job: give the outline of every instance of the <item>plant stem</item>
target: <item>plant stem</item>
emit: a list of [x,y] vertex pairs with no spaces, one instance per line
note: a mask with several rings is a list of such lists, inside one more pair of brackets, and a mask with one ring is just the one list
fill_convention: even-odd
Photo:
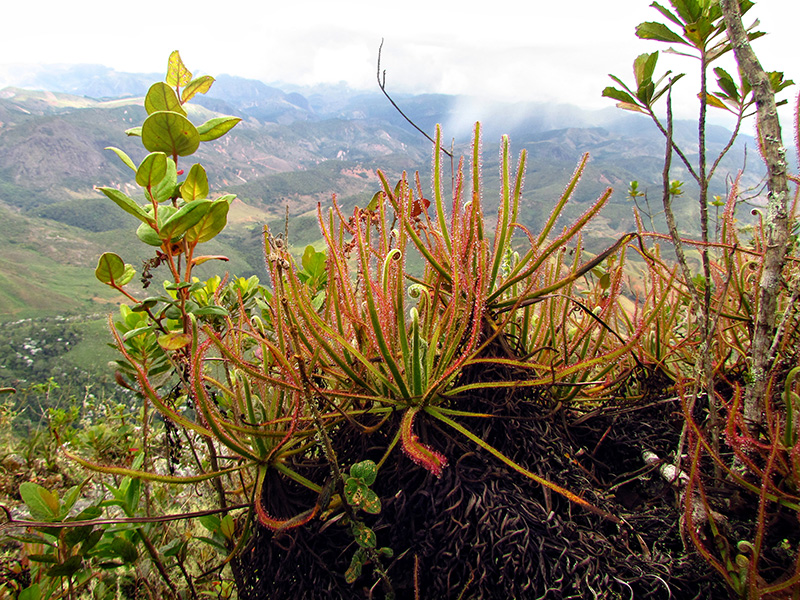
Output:
[[751,85],[757,109],[757,132],[768,173],[768,200],[763,233],[765,242],[762,267],[759,282],[757,315],[749,354],[750,378],[745,392],[744,407],[744,419],[752,425],[761,423],[769,370],[774,357],[770,349],[775,346],[772,342],[775,335],[777,306],[777,301],[781,286],[781,276],[789,239],[787,204],[789,193],[786,169],[786,150],[783,145],[779,118],[777,112],[774,92],[768,75],[762,67],[752,48],[743,25],[739,1],[722,0],[721,6],[727,29],[727,34],[734,51],[736,60],[742,72]]

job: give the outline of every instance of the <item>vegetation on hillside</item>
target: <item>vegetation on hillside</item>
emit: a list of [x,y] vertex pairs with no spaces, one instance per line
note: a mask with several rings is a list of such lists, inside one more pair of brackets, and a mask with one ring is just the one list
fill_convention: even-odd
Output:
[[[137,223],[136,236],[148,259],[140,270],[114,251],[103,252],[94,271],[98,280],[128,300],[107,322],[116,347],[116,382],[139,396],[139,407],[114,400],[90,385],[68,405],[39,403],[46,429],[33,425],[29,409],[5,402],[0,421],[29,418],[31,434],[1,461],[9,478],[32,476],[18,488],[30,516],[9,513],[6,525],[23,554],[3,563],[0,595],[16,598],[216,597],[220,598],[409,597],[539,597],[554,589],[571,597],[670,596],[780,598],[800,595],[798,386],[800,321],[795,207],[800,179],[788,172],[774,108],[775,95],[792,83],[778,73],[765,73],[747,49],[762,34],[741,27],[750,0],[670,0],[670,8],[652,3],[662,20],[639,25],[638,37],[673,44],[699,62],[698,160],[674,136],[670,94],[682,75],[657,76],[658,52],[636,58],[633,85],[618,78],[603,92],[626,109],[647,114],[665,138],[662,208],[668,231],[653,226],[652,203],[633,181],[627,198],[652,212],[634,211],[636,229],[589,250],[584,238],[612,202],[610,186],[579,212],[569,208],[590,166],[585,153],[535,225],[522,223],[527,148],[514,158],[508,136],[501,139],[496,200],[485,200],[480,124],[476,125],[471,155],[448,167],[436,127],[430,192],[415,173],[392,179],[378,169],[374,193],[351,205],[336,200],[315,212],[322,242],[292,253],[288,229],[273,222],[261,231],[269,286],[252,277],[223,277],[200,270],[229,259],[213,250],[233,211],[234,194],[217,192],[204,166],[190,161],[202,146],[222,143],[240,119],[215,115],[197,126],[188,102],[213,86],[213,77],[193,78],[176,51],[169,58],[166,80],[148,89],[142,126],[127,130],[146,150],[134,158],[118,147],[107,148],[134,174],[137,190],[107,185],[98,191]],[[714,197],[713,177],[730,145],[708,153],[705,124],[708,108],[731,110],[740,120],[757,109],[759,144],[768,170],[768,204],[746,231],[737,219],[744,189],[741,175],[732,177],[726,197]],[[6,366],[38,361],[80,342],[79,330],[57,322],[40,339],[23,320],[14,329],[21,345]],[[692,195],[701,222],[696,240],[677,228],[675,209]],[[739,75],[716,67],[717,92],[708,88],[708,70],[722,57],[737,60]],[[16,392],[50,394],[58,384],[52,379]],[[672,178],[673,160],[693,179],[695,188]],[[696,577],[700,563],[713,568],[717,581]],[[59,367],[42,360],[42,378]]]

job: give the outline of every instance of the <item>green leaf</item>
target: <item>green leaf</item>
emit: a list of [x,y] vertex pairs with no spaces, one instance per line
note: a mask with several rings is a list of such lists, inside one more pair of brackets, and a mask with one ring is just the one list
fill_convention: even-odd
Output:
[[[102,510],[100,507],[92,505],[87,507],[80,512],[74,519],[77,520],[89,520],[99,518],[102,514]],[[85,483],[81,485],[85,485]]]
[[626,103],[635,105],[637,102],[631,95],[616,88],[608,86],[604,89],[602,93],[602,97],[607,97]]
[[154,223],[153,217],[149,214],[131,198],[119,190],[115,188],[102,187],[97,189],[113,201],[121,208],[130,214],[138,218],[145,223]]
[[158,551],[165,556],[177,556],[185,553],[186,548],[187,544],[187,540],[180,538],[175,538],[164,546],[163,545]]
[[81,485],[73,486],[66,492],[62,501],[61,514],[60,513],[61,518],[65,518],[69,513],[76,502],[83,487],[89,480],[85,480]]
[[230,130],[242,120],[240,118],[224,116],[211,119],[201,125],[197,129],[201,141],[206,142],[219,138]]
[[[721,99],[711,94],[705,94],[705,99],[708,106],[710,106],[727,110],[730,110],[724,103]],[[698,94],[699,99],[703,94]]]
[[199,517],[198,520],[205,528],[212,532],[216,532],[219,528],[221,523],[220,518],[214,515],[204,515],[206,516]]
[[155,188],[150,190],[152,194],[152,199],[160,203],[165,202],[179,195],[179,189],[176,194],[177,182],[177,168],[175,163],[172,159],[168,159],[166,163],[166,172],[164,177]]
[[736,83],[733,79],[732,76],[723,69],[718,67],[714,69],[714,73],[716,74],[718,87],[730,98],[735,101],[739,101],[740,98],[739,89]]
[[53,553],[54,554],[32,554],[28,555],[29,560],[36,562],[53,564],[58,562],[57,556]]
[[715,29],[708,18],[699,18],[694,22],[687,24],[684,29],[686,37],[693,42],[696,47],[700,47],[704,45]]
[[132,514],[139,505],[139,503],[141,488],[141,479],[128,479],[128,485],[125,491],[125,504]]
[[365,209],[365,211],[373,211],[377,210],[380,201],[382,197],[382,192],[379,191],[375,193]]
[[185,237],[188,243],[204,243],[215,237],[218,233],[224,229],[227,224],[227,216],[230,204],[221,198],[213,202],[212,206],[206,215],[187,231]]
[[18,596],[18,600],[41,600],[42,596],[40,586],[41,585],[37,583],[33,583],[33,584],[20,591]]
[[192,80],[186,86],[182,92],[181,95],[182,102],[187,103],[195,94],[200,93],[205,94],[211,87],[215,80],[212,76],[205,75]]
[[141,132],[143,145],[149,152],[164,152],[169,155],[186,156],[193,154],[199,146],[200,138],[198,131],[188,119],[179,113],[168,111],[159,111],[152,114],[144,121]]
[[381,503],[380,499],[374,491],[370,489],[366,489],[361,507],[364,511],[370,514],[378,514],[381,510]]
[[174,87],[183,87],[190,83],[192,76],[191,72],[186,68],[177,49],[171,53],[169,58],[166,79],[167,84]]
[[192,341],[191,335],[187,333],[177,332],[169,332],[171,333],[164,334],[158,337],[158,344],[166,350],[177,350],[188,346]]
[[678,26],[683,28],[684,23],[673,13],[669,10],[656,2],[654,2],[649,5],[657,10],[664,16]]
[[233,538],[235,526],[232,516],[228,514],[224,517],[222,519],[220,523],[220,531],[225,538],[232,540]]
[[144,107],[149,115],[159,111],[171,111],[186,116],[187,114],[176,94],[173,88],[162,82],[159,82],[152,85],[148,91],[144,101]]
[[123,162],[126,165],[134,171],[138,170],[137,169],[134,163],[130,157],[126,153],[120,149],[110,146],[105,148],[106,150],[110,150],[114,152]]
[[793,81],[789,79],[784,79],[784,73],[782,72],[772,71],[767,73],[773,90],[776,94],[787,87],[794,85]]
[[162,243],[162,241],[157,232],[150,226],[146,223],[142,223],[137,229],[136,234],[141,241],[151,246],[160,247]]
[[351,529],[357,544],[363,548],[375,548],[377,540],[375,532],[370,528],[360,521],[357,521],[352,524]]
[[28,508],[34,520],[47,521],[53,521],[58,519],[60,514],[59,505],[59,501],[57,495],[43,487],[33,482],[25,482],[20,485],[19,489],[20,495]]
[[105,532],[101,529],[94,529],[90,534],[83,543],[81,547],[81,554],[84,556],[97,545],[97,544],[103,537]]
[[652,83],[652,78],[658,58],[658,52],[654,52],[652,53],[645,53],[638,56],[634,61],[633,67],[636,84],[639,91],[643,86]]
[[214,204],[212,200],[194,200],[184,205],[180,209],[162,223],[164,224],[160,226],[160,236],[162,240],[166,240],[176,238],[182,235],[190,228],[197,224],[211,209]]
[[218,306],[204,306],[191,311],[192,314],[198,316],[228,316],[228,311],[224,307]]
[[142,135],[142,126],[136,126],[125,130],[126,135],[130,137],[141,137]]
[[56,548],[56,544],[44,536],[40,534],[36,533],[22,533],[18,534],[9,536],[10,538],[20,542],[26,543],[37,544],[42,544]]
[[96,278],[103,283],[114,286],[122,286],[131,281],[135,274],[135,270],[132,265],[126,264],[123,261],[117,254],[110,252],[102,253],[95,271]]
[[77,555],[70,557],[65,561],[50,568],[46,573],[48,577],[69,577],[76,573],[81,568],[83,560],[81,556]]
[[666,26],[661,23],[653,22],[646,22],[638,25],[636,29],[636,36],[642,39],[649,39],[671,43],[678,43],[686,45],[691,45],[679,35],[675,33]]
[[[217,540],[206,536],[195,536],[191,539],[201,541],[209,545],[226,554],[228,553],[228,550],[224,544]],[[223,539],[219,536],[216,536],[221,540]]]
[[352,558],[349,566],[345,573],[345,578],[346,582],[351,584],[357,580],[361,575],[363,566],[366,559],[366,554],[363,548],[358,548]]
[[361,507],[365,491],[369,489],[358,478],[350,477],[345,481],[344,492],[348,503],[352,506],[357,509]]
[[64,541],[68,547],[75,547],[89,537],[93,529],[91,526],[83,526],[81,527],[75,527],[68,530],[67,531],[64,536]]
[[136,181],[138,185],[147,188],[155,187],[162,181],[166,174],[167,170],[167,155],[162,152],[153,152],[146,156],[136,171]]
[[353,464],[350,469],[350,476],[361,479],[367,486],[374,484],[377,474],[377,466],[375,462],[371,460],[367,460]]
[[134,544],[123,538],[115,536],[111,543],[111,548],[113,552],[123,560],[127,564],[133,563],[138,559],[139,553]]
[[199,164],[194,164],[189,171],[186,179],[180,188],[182,198],[188,202],[194,200],[204,199],[208,196],[209,188],[207,175],[205,169]]
[[701,15],[701,7],[697,0],[670,0],[670,2],[684,23],[691,23],[697,20]]

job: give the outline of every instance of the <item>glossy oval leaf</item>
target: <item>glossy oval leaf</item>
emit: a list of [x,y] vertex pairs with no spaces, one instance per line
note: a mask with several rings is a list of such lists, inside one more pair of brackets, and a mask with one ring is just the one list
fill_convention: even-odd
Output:
[[198,131],[188,119],[179,113],[168,111],[161,111],[151,114],[142,125],[142,143],[149,152],[164,152],[169,155],[186,156],[190,155],[196,151],[200,142],[200,137]]
[[162,152],[153,152],[146,156],[136,171],[136,180],[137,184],[143,187],[150,188],[156,186],[162,181],[166,174],[167,170],[167,155]]
[[[142,223],[137,229],[136,233],[140,240],[149,245],[159,247],[164,240],[149,223]],[[165,205],[158,208],[158,213],[159,231],[165,221],[177,212],[176,208],[170,205]]]
[[190,169],[186,179],[181,186],[181,196],[188,202],[195,200],[205,199],[208,195],[209,189],[208,179],[205,169],[199,164],[194,164]]
[[184,103],[188,101],[198,93],[204,94],[208,92],[215,80],[212,76],[205,75],[192,80],[186,86],[181,94],[181,98]]
[[143,223],[137,228],[136,235],[141,241],[151,246],[160,247],[162,243],[162,241],[157,232],[147,223]]
[[151,190],[153,199],[160,203],[170,200],[177,197],[176,191],[177,185],[177,168],[175,163],[171,158],[166,161],[166,172],[164,177],[155,188]]
[[159,111],[172,111],[186,116],[186,112],[176,94],[173,88],[162,82],[159,82],[152,85],[148,91],[144,103],[144,107],[149,115]]
[[160,228],[160,235],[163,240],[176,238],[182,235],[189,229],[198,223],[210,210],[215,202],[208,200],[196,200],[187,203],[171,216],[163,222]]
[[167,84],[174,87],[182,87],[187,85],[192,79],[192,74],[185,66],[177,49],[170,54],[168,61],[168,65],[166,79]]
[[186,233],[185,239],[190,243],[203,243],[209,241],[224,229],[227,223],[227,216],[229,209],[229,203],[216,199],[208,212],[193,226]]
[[376,479],[377,473],[377,466],[375,462],[371,460],[367,460],[353,464],[350,469],[351,476],[362,480],[368,486],[373,484]]
[[226,133],[242,120],[236,117],[229,117],[218,117],[205,122],[197,128],[201,141],[207,142],[218,138]]
[[95,273],[97,279],[105,284],[122,286],[130,282],[135,274],[135,270],[132,265],[125,264],[121,258],[116,253],[106,252],[99,258]]

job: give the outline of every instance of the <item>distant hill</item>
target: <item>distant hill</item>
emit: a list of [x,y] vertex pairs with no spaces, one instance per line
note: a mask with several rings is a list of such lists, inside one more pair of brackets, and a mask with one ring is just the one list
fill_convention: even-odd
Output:
[[[0,262],[0,280],[5,284],[0,300],[0,319],[70,310],[88,310],[84,302],[107,303],[102,284],[95,283],[92,271],[100,252],[114,249],[129,262],[146,258],[133,237],[131,218],[93,190],[96,185],[111,185],[135,194],[131,171],[104,147],[121,147],[137,162],[145,153],[138,139],[125,137],[124,129],[141,123],[145,115],[141,97],[158,75],[119,73],[98,65],[44,69],[31,73],[27,87],[0,89],[0,216],[4,224],[0,250],[14,259]],[[198,122],[219,114],[239,115],[244,121],[222,140],[204,145],[195,157],[209,170],[212,190],[234,192],[239,197],[229,230],[219,238],[217,252],[231,255],[231,272],[263,275],[260,224],[280,220],[287,206],[292,217],[293,238],[298,245],[319,239],[313,212],[318,202],[327,204],[334,193],[345,205],[366,204],[380,185],[375,170],[382,169],[392,181],[418,169],[428,190],[432,145],[406,122],[380,93],[354,92],[340,86],[312,89],[280,87],[222,74],[208,96],[199,96],[189,116]],[[484,201],[489,212],[496,206],[498,185],[498,148],[501,133],[509,133],[515,157],[523,147],[530,153],[520,220],[535,230],[548,215],[583,153],[589,152],[592,158],[567,215],[575,218],[610,185],[616,190],[603,214],[584,232],[591,245],[600,246],[633,227],[631,204],[625,196],[629,181],[636,180],[651,194],[651,206],[658,207],[664,141],[648,119],[613,109],[591,112],[564,105],[483,103],[473,98],[440,95],[398,96],[396,100],[419,126],[432,133],[437,122],[443,125],[445,140],[454,140],[456,154],[470,155],[471,127],[478,118],[483,122]],[[683,228],[692,233],[697,223],[695,204],[689,197],[678,208]],[[675,123],[676,138],[687,148],[696,148],[694,123]],[[734,174],[742,163],[747,138],[741,139],[722,168]],[[711,126],[708,132],[711,149],[721,149],[730,133]],[[61,282],[65,304],[44,292],[53,281]],[[676,161],[673,178],[688,179]],[[714,193],[725,193],[722,178]]]

